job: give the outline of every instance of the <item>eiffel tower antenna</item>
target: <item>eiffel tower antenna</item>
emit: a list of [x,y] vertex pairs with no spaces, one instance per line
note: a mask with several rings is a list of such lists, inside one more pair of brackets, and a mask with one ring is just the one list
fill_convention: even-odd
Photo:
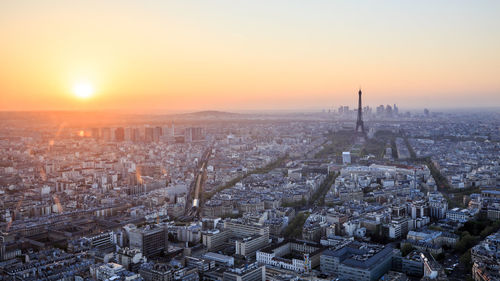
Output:
[[358,107],[358,113],[356,125],[356,132],[359,133],[365,134],[364,125],[362,118],[362,95],[361,86],[359,89],[358,96],[359,94]]

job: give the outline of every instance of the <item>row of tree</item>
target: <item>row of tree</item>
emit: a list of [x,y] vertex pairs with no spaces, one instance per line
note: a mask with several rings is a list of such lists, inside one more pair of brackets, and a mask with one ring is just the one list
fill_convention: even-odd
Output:
[[290,221],[288,225],[285,229],[283,233],[284,237],[291,238],[296,238],[300,239],[302,236],[302,229],[305,222],[309,216],[309,213],[301,212],[300,212]]

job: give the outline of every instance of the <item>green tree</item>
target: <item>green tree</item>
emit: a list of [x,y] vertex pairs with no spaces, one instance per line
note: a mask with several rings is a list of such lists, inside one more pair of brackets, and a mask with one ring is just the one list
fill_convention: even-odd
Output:
[[471,272],[472,268],[472,265],[471,252],[469,248],[464,254],[460,256],[459,261],[462,265],[463,264],[467,272]]
[[401,248],[401,253],[403,257],[407,256],[410,253],[415,249],[411,244],[408,243],[404,244]]
[[459,253],[464,253],[469,249],[478,243],[479,239],[479,237],[477,236],[471,236],[469,232],[465,231],[462,235],[462,236],[455,246],[455,250]]
[[434,256],[433,254],[433,256],[437,261],[441,261],[445,259],[445,255],[444,253],[440,253]]
[[283,233],[285,237],[297,238],[301,238],[302,234],[302,230],[303,226],[309,215],[308,213],[298,213],[285,229]]

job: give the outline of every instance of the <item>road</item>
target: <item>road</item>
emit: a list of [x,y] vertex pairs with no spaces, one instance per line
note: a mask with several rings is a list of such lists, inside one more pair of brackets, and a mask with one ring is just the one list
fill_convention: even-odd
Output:
[[199,205],[200,194],[202,183],[201,185],[204,176],[206,172],[206,162],[203,162],[201,167],[197,176],[195,187],[195,195],[194,195],[192,207],[197,207],[198,209]]
[[208,161],[211,155],[212,148],[210,146],[203,154],[197,168],[195,175],[195,179],[191,185],[186,203],[185,213],[185,217],[183,219],[187,220],[191,220],[199,215],[200,207],[200,197],[203,190],[204,179],[206,175],[206,169]]

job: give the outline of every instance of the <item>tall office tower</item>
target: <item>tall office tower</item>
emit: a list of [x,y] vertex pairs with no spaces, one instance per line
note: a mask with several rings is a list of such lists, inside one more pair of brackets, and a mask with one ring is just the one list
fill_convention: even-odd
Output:
[[205,140],[204,139],[203,129],[199,127],[188,127],[190,128],[186,128],[185,135],[185,142],[189,142]]
[[133,128],[132,128],[129,127],[124,129],[124,140],[127,141],[132,141],[132,138]]
[[381,105],[377,107],[376,112],[377,115],[383,115],[385,111],[385,107],[382,105]]
[[168,126],[164,126],[162,129],[162,135],[160,139],[161,139],[161,141],[169,143],[175,141],[173,134],[173,132],[172,128]]
[[358,106],[358,112],[356,126],[356,132],[360,133],[365,134],[364,125],[362,118],[362,92],[363,91],[359,90],[358,95],[359,95]]
[[388,117],[392,117],[393,111],[391,106],[389,105],[387,105],[385,111],[385,113]]
[[192,136],[192,128],[186,128],[185,131],[184,138],[185,142],[191,142],[193,141]]
[[145,128],[145,141],[148,142],[152,142],[154,138],[154,128],[150,128],[149,127]]
[[163,128],[163,136],[166,137],[172,137],[174,136],[173,129],[172,127],[166,126],[164,127]]
[[159,255],[164,251],[168,250],[168,232],[165,226],[161,225],[149,225],[143,228],[134,229],[130,230],[129,235],[129,241],[131,249],[138,249],[142,252],[145,257],[149,258],[152,256]]
[[155,127],[153,131],[153,141],[155,142],[159,142],[160,138],[163,134],[162,129],[161,127]]
[[399,113],[399,109],[396,105],[395,103],[393,106],[393,111],[394,115],[398,115]]
[[109,140],[113,141],[116,141],[115,128],[112,128],[110,129],[111,133],[111,139]]
[[125,139],[125,131],[123,127],[119,127],[115,129],[115,140],[119,142],[124,141]]
[[131,137],[131,141],[136,142],[140,140],[140,129],[138,128],[133,128]]
[[341,108],[343,108],[342,112],[343,111],[342,115],[345,116],[349,116],[350,114],[349,109],[350,111],[349,106],[344,106]]
[[111,129],[107,127],[108,128],[101,128],[101,139],[105,140],[106,141],[110,141],[111,139]]
[[342,115],[343,113],[343,106],[340,106],[338,110],[339,115]]
[[91,134],[92,138],[98,139],[100,134],[99,133],[99,128],[92,128],[91,130]]
[[366,105],[363,109],[363,113],[365,117],[365,119],[368,114],[369,116],[371,112],[371,108],[367,106]]

